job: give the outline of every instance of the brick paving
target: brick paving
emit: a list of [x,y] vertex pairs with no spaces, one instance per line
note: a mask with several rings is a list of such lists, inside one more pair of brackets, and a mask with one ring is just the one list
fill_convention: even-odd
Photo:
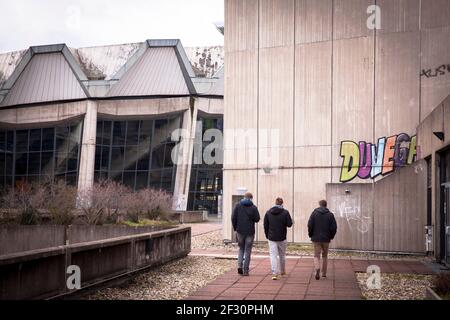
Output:
[[270,260],[266,258],[253,258],[250,270],[250,276],[246,277],[238,275],[235,269],[224,274],[206,286],[201,288],[191,295],[187,300],[360,300],[362,296],[357,280],[355,272],[365,272],[368,265],[375,264],[380,266],[382,273],[432,274],[432,270],[420,261],[386,260],[351,259],[329,259],[328,273],[327,278],[315,279],[313,273],[314,269],[312,257],[292,257],[286,260],[286,267],[287,275],[276,281],[271,279],[270,268]]

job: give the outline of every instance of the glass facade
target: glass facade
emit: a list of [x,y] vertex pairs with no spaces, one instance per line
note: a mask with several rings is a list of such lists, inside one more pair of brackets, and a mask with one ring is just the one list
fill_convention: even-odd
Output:
[[10,187],[20,182],[38,182],[50,178],[62,179],[69,184],[76,185],[78,172],[81,140],[82,132],[82,121],[79,121],[53,127],[13,130],[4,130],[0,129],[0,188]]
[[144,120],[120,121],[101,120],[97,121],[97,134],[95,164],[95,180],[108,179],[123,183],[135,190],[150,187],[173,192],[176,169],[171,157],[171,153],[176,143],[171,141],[171,135],[173,130],[181,128],[181,118],[180,115],[163,118]]
[[[223,164],[207,164],[202,160],[202,164],[197,164],[193,163],[191,172],[188,202],[188,210],[205,210],[213,214],[218,214],[218,196],[222,194]],[[223,117],[217,117],[213,118],[207,117],[199,117],[197,121],[201,123],[201,127],[202,137],[196,137],[197,141],[202,141],[202,138],[206,130],[211,129],[217,129],[223,132]],[[212,142],[202,142],[202,151],[207,145]]]

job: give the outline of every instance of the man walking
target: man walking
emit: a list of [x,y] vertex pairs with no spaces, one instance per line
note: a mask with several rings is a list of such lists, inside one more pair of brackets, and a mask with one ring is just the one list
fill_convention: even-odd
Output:
[[322,255],[322,277],[326,277],[327,269],[327,261],[329,245],[330,241],[334,239],[337,231],[337,225],[333,214],[327,209],[327,200],[322,200],[318,202],[320,207],[315,209],[311,215],[308,222],[308,233],[314,246],[314,263],[316,274],[315,276],[316,280],[320,280],[320,255]]
[[259,222],[260,218],[259,211],[252,201],[253,197],[251,193],[247,192],[242,200],[234,208],[232,216],[232,223],[234,231],[235,231],[239,247],[238,262],[238,273],[245,276],[249,276],[249,270],[252,248],[255,235],[255,223]]
[[293,223],[289,212],[283,208],[283,198],[277,198],[275,202],[275,206],[268,210],[264,218],[264,231],[269,243],[269,250],[271,263],[272,279],[277,280],[279,275],[286,275],[285,264],[285,259],[287,243],[286,239],[287,229],[291,227]]

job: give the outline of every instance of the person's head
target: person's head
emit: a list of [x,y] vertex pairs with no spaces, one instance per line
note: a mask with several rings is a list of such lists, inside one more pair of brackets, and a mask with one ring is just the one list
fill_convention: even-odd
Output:
[[244,198],[251,200],[253,199],[253,197],[252,193],[248,192],[246,192],[244,196]]
[[279,206],[283,205],[283,199],[279,197],[277,198],[276,199],[275,204]]
[[319,202],[319,206],[325,208],[327,207],[327,201],[325,200],[320,200]]

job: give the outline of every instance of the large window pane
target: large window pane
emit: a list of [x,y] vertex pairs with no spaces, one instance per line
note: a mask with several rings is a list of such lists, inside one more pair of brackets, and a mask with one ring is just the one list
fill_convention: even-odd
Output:
[[58,152],[57,154],[56,152],[55,163],[55,172],[58,174],[62,174],[66,172],[67,170],[67,159],[68,155],[69,154],[65,153]]
[[96,144],[97,146],[102,144],[103,130],[103,123],[102,121],[98,121],[97,123],[96,132]]
[[40,151],[41,149],[41,129],[32,129],[34,130],[30,130],[30,131],[29,140],[30,138],[29,145],[29,151]]
[[113,135],[113,145],[118,146],[122,146],[125,144],[126,128],[126,122],[124,121],[122,122],[114,122]]
[[18,175],[26,175],[27,173],[27,167],[28,157],[28,153],[18,153],[16,154],[15,169],[15,174]]
[[69,139],[69,127],[63,126],[65,127],[57,127],[55,131],[56,131],[56,150],[59,152],[68,152],[69,144],[68,137]]
[[46,176],[51,177],[53,173],[53,152],[43,152],[41,158],[41,175],[45,175]]
[[27,130],[19,130],[17,131],[16,132],[16,152],[28,152],[28,139],[29,131]]
[[141,145],[143,144],[150,145],[153,129],[153,120],[145,120],[141,122],[140,136],[139,139]]
[[147,187],[148,173],[148,171],[138,171],[136,177],[136,189],[140,189],[145,188]]
[[80,124],[71,126],[70,128],[69,145],[69,151],[72,152],[78,152],[79,142],[81,139],[81,135],[82,125],[80,121]]
[[1,153],[5,152],[6,148],[6,132],[4,131],[0,131],[0,153]]
[[124,167],[126,171],[134,171],[136,170],[137,154],[138,156],[137,148],[136,146],[132,147],[128,147],[128,145],[125,149]]
[[124,151],[124,147],[114,147],[112,148],[111,161],[111,171],[122,171],[123,169]]
[[128,121],[127,128],[127,134],[126,145],[136,145],[138,144],[139,132],[139,121]]
[[103,124],[103,130],[102,145],[108,145],[108,147],[111,143],[111,136],[112,122],[110,121],[104,121]]
[[102,147],[101,162],[101,170],[105,170],[107,171],[109,167],[109,153],[110,149],[109,145],[108,147],[103,146],[105,147]]
[[138,148],[137,151],[137,156],[138,160],[137,165],[137,170],[148,170],[149,168],[149,151],[148,147],[146,148]]
[[75,150],[71,152],[68,156],[67,167],[67,171],[75,171],[79,168],[77,168],[78,164],[78,151],[76,148]]
[[149,186],[156,189],[160,189],[161,185],[161,171],[152,171],[150,172],[149,181]]
[[54,149],[54,128],[46,128],[42,130],[42,150],[45,151],[53,151]]
[[5,156],[5,166],[6,164],[5,170],[5,174],[8,175],[13,175],[13,154],[11,153],[6,153]]
[[7,138],[6,143],[6,147],[7,151],[13,152],[14,150],[14,132],[12,131],[7,131],[6,138]]
[[129,187],[134,190],[135,186],[135,177],[136,171],[128,172],[127,171],[123,173],[123,184]]
[[28,157],[28,173],[29,175],[38,174],[40,173],[40,153],[38,152],[33,152],[35,153],[30,153]]
[[0,153],[0,176],[4,176],[5,174],[6,157],[4,153]]
[[101,158],[101,153],[102,149],[101,146],[97,145],[96,147],[95,156],[95,161],[94,170],[100,170]]
[[167,170],[163,170],[162,173],[161,180],[162,178],[161,185],[161,189],[163,189],[167,191],[171,191],[172,190],[173,174],[173,169],[165,169]]

